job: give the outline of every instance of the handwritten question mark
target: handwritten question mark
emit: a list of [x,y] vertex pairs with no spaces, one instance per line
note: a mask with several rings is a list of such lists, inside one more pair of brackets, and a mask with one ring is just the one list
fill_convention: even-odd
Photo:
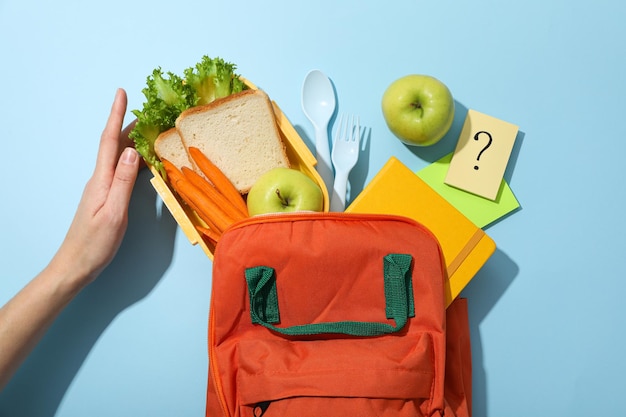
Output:
[[[482,148],[477,157],[476,160],[479,161],[481,156],[485,151],[485,150],[491,146],[492,142],[492,137],[490,133],[486,131],[478,131],[474,136],[474,140],[478,141],[480,138],[478,137],[482,134],[486,134],[488,137],[488,141],[487,145]],[[475,165],[473,169],[478,170],[479,169],[478,165]]]

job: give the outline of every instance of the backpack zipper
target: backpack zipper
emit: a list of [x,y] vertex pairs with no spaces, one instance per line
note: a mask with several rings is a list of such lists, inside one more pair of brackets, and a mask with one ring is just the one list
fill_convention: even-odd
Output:
[[212,368],[211,377],[213,380],[215,388],[218,401],[221,407],[223,416],[227,417],[231,415],[230,414],[226,406],[224,397],[223,388],[220,380],[218,376],[220,374],[217,370],[217,360],[214,349],[212,347],[211,343],[211,339],[214,333],[214,325],[215,327],[213,316],[214,315],[210,314],[209,321],[209,339],[208,343],[209,359],[209,363]]
[[227,230],[237,229],[251,224],[287,221],[308,220],[340,219],[345,218],[356,220],[379,219],[393,219],[415,223],[423,227],[423,226],[413,219],[403,216],[394,214],[374,213],[322,212],[300,211],[291,212],[270,213],[253,216],[238,221],[232,225]]
[[256,404],[253,409],[253,416],[256,417],[262,417],[265,413],[269,407],[271,403],[271,401],[265,401]]

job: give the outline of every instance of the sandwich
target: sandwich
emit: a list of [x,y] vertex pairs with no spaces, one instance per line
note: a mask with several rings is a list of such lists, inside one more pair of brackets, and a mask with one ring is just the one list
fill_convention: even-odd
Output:
[[271,101],[264,91],[248,89],[216,100],[206,105],[193,107],[181,113],[176,120],[176,128],[179,138],[172,133],[163,136],[162,142],[172,141],[172,145],[154,144],[158,156],[179,164],[192,163],[188,157],[186,162],[181,149],[198,148],[226,175],[241,194],[246,194],[260,176],[274,168],[290,166],[283,140],[276,122]]
[[132,111],[137,117],[137,122],[130,136],[146,163],[158,172],[183,202],[195,213],[200,221],[194,223],[195,228],[208,240],[215,244],[229,225],[248,216],[246,194],[263,174],[275,168],[289,168],[290,164],[282,134],[278,126],[272,102],[265,92],[250,87],[234,72],[235,66],[218,58],[214,59],[205,56],[199,64],[186,70],[183,78],[157,68],[148,79],[148,85],[143,91],[147,99],[142,110]]

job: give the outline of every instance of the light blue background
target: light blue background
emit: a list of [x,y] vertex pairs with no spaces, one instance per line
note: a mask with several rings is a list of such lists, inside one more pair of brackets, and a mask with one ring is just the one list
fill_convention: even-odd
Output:
[[[356,193],[394,155],[415,171],[453,150],[468,107],[518,125],[521,131],[506,176],[523,208],[487,229],[499,248],[463,293],[469,298],[473,349],[475,417],[618,415],[623,409],[626,340],[621,302],[625,287],[624,146],[626,3],[619,1],[440,1],[180,2],[111,0],[107,2],[0,0],[0,98],[2,203],[0,207],[0,303],[4,303],[45,266],[64,237],[85,184],[92,171],[99,138],[117,86],[128,90],[129,110],[141,107],[146,78],[156,66],[179,73],[206,54],[237,63],[239,72],[268,92],[310,145],[314,131],[300,108],[300,87],[307,72],[316,67],[329,74],[337,90],[340,111],[357,113],[371,132],[365,154],[351,177]],[[191,246],[165,209],[158,204],[147,172],[141,173],[130,208],[130,226],[119,256],[97,281],[75,298],[0,397],[0,416],[203,416],[207,370],[206,336],[212,265],[199,248]],[[412,149],[398,142],[386,128],[380,109],[381,94],[392,80],[410,73],[434,74],[449,86],[457,102],[457,118],[447,138],[429,149]]]

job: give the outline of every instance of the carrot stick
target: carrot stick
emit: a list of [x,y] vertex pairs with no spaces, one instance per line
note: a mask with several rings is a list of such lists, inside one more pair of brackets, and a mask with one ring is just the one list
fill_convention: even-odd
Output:
[[211,183],[229,200],[243,212],[247,212],[247,207],[242,195],[239,191],[217,166],[197,147],[189,147],[188,152],[198,167]]
[[203,177],[191,169],[183,166],[182,171],[183,175],[193,184],[203,191],[207,196],[213,200],[229,215],[236,220],[239,220],[248,217],[247,210],[244,212],[216,189],[213,184],[212,184]]
[[230,219],[231,223],[247,217],[237,209],[221,194],[214,188],[212,184],[207,181],[201,176],[189,168],[183,167],[181,173],[182,171],[184,177],[183,179],[187,181],[200,193],[204,194],[204,196],[214,204],[211,207],[211,213],[220,217],[224,217]]
[[182,172],[172,163],[168,160],[166,159],[162,159],[161,161],[164,167],[167,177],[167,181],[171,184],[175,183],[178,179],[182,178],[183,176]]
[[[213,218],[201,209],[192,198],[187,195],[184,191],[180,190],[180,187],[177,182],[176,188],[178,193],[185,202],[198,216],[208,227],[217,232],[215,233],[221,234],[222,232],[217,225]],[[178,181],[185,181],[184,179]]]
[[178,184],[182,181],[186,181],[186,179],[182,172],[173,164],[163,158],[162,163],[167,175],[169,183],[172,187],[183,200],[209,227],[219,233],[221,232],[211,217],[206,215],[200,207],[199,208],[193,198],[184,192]]
[[194,209],[202,219],[207,218],[211,219],[219,231],[222,232],[236,221],[229,216],[212,200],[207,196],[197,187],[184,177],[176,182],[175,186],[183,196],[183,198],[187,198],[195,206]]

